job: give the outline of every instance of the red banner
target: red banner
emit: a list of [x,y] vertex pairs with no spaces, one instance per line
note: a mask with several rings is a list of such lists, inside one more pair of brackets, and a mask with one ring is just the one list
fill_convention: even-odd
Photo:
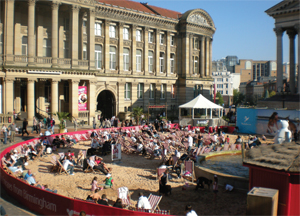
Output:
[[147,107],[149,108],[166,108],[166,105],[151,105],[149,106]]
[[87,99],[88,101],[87,92],[87,87],[85,86],[79,86],[78,89],[78,111],[86,111],[87,109]]

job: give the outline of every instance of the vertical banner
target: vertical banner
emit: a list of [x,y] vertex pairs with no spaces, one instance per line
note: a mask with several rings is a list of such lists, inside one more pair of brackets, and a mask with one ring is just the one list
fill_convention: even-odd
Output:
[[87,109],[87,99],[88,101],[87,94],[87,87],[85,86],[78,86],[78,111],[86,111]]
[[111,147],[111,157],[112,161],[121,160],[121,144],[112,144]]
[[0,84],[0,113],[2,113],[2,103],[3,105],[2,100],[2,84]]
[[254,134],[256,133],[257,115],[257,109],[245,108],[237,108],[237,118],[236,125],[239,129],[240,134],[241,133]]

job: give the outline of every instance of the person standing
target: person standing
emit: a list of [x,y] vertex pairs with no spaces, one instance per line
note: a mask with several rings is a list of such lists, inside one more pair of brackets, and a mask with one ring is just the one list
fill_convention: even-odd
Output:
[[4,137],[4,141],[3,144],[7,144],[7,129],[5,125],[3,123],[2,129],[1,129],[3,133]]
[[29,134],[27,130],[28,122],[25,117],[23,121],[22,135],[23,136],[26,132],[27,134],[28,136]]
[[37,120],[34,116],[33,119],[33,126],[31,134],[32,133],[33,133],[35,130],[38,135],[37,124]]
[[192,148],[193,144],[193,139],[190,133],[189,132],[188,141],[188,146],[189,144],[188,149],[188,154]]
[[104,123],[103,125],[104,120],[102,114],[100,117],[100,124],[99,129],[100,127],[104,128]]
[[10,141],[11,143],[14,142],[16,127],[16,126],[14,122],[9,126],[11,134],[10,137]]
[[41,134],[42,125],[43,125],[42,121],[40,120],[39,119],[38,130],[39,134]]
[[47,118],[45,116],[43,120],[44,125],[44,129],[47,129]]
[[54,134],[55,120],[56,119],[52,118],[51,123],[52,134]]
[[96,120],[94,116],[93,119],[93,129],[96,129]]

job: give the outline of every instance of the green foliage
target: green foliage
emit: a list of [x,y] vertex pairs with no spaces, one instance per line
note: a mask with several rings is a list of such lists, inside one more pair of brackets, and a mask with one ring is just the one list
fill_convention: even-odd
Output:
[[139,107],[134,107],[136,108],[133,108],[132,114],[130,116],[135,118],[137,125],[139,125],[139,121],[141,117],[144,113],[143,112],[143,108]]
[[245,98],[245,97],[242,93],[237,90],[239,89],[234,89],[233,92],[233,103],[236,107],[240,104],[242,103]]
[[267,89],[265,92],[265,96],[263,97],[266,98],[264,99],[269,98],[269,91]]
[[57,112],[53,114],[56,116],[57,116],[60,122],[59,125],[59,129],[62,130],[60,129],[65,129],[65,127],[63,123],[64,120],[71,120],[71,118],[70,113],[66,112]]
[[218,99],[218,103],[219,105],[223,105],[224,103],[223,97],[222,96],[220,92],[217,92],[216,96]]
[[276,95],[276,92],[274,90],[270,92],[269,97],[272,97]]

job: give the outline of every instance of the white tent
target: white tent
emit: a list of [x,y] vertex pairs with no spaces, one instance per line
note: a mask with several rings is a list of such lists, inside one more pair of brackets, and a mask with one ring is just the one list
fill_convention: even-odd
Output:
[[199,96],[198,96],[192,100],[184,104],[179,106],[179,116],[181,113],[181,108],[192,109],[192,119],[194,119],[194,109],[205,109],[206,111],[206,117],[207,115],[207,109],[210,109],[210,119],[212,119],[212,109],[219,109],[219,118],[220,116],[220,110],[221,112],[221,117],[223,113],[223,107],[216,104],[210,101],[202,95],[200,93]]

